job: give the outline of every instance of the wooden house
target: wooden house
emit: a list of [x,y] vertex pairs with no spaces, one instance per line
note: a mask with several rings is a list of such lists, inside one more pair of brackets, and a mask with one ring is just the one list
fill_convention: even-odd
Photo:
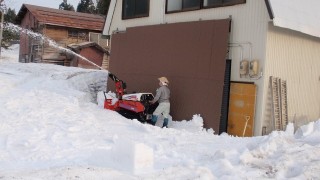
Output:
[[81,57],[74,56],[70,56],[73,57],[69,59],[71,59],[70,66],[86,68],[91,69],[100,69],[100,66],[101,68],[103,62],[102,62],[104,55],[108,53],[108,51],[96,43],[94,42],[83,42],[81,43],[71,44],[67,46],[67,48],[80,55]]
[[116,74],[128,84],[128,91],[144,91],[153,92],[157,87],[157,77],[168,76],[172,93],[171,102],[171,114],[174,120],[190,120],[194,114],[200,114],[204,120],[204,127],[211,128],[217,133],[226,132],[233,135],[242,136],[263,135],[275,130],[283,130],[288,122],[293,122],[298,126],[320,118],[320,23],[317,19],[320,15],[317,9],[320,5],[320,1],[316,0],[305,1],[277,0],[230,0],[226,1],[204,0],[179,0],[175,1],[167,0],[126,0],[120,1],[112,0],[109,9],[104,28],[103,34],[111,37],[110,71]]
[[[49,63],[69,66],[71,59],[68,59],[66,55],[66,47],[70,44],[72,44],[92,41],[97,43],[106,50],[108,47],[107,39],[103,38],[101,35],[105,19],[99,15],[88,14],[49,8],[26,4],[23,4],[17,15],[16,21],[19,23],[22,28],[42,35],[44,36],[34,36],[27,33],[27,31],[22,31],[20,38],[20,47],[19,62],[28,62]],[[108,58],[106,54],[102,60],[105,69],[108,65]],[[52,40],[58,46],[50,45],[47,38],[42,37],[47,37]]]

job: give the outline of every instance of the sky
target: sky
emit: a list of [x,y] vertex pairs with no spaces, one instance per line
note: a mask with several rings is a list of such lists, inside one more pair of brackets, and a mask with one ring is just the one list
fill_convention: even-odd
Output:
[[159,128],[162,122],[161,117],[155,126],[141,123],[134,119],[126,119],[114,111],[103,109],[104,98],[102,92],[106,88],[108,72],[100,70],[90,70],[46,64],[28,63],[18,63],[19,45],[14,45],[8,49],[2,49],[0,63],[0,179],[77,179],[81,180],[94,179],[123,179],[128,180],[161,179],[189,179],[203,180],[226,179],[319,179],[320,165],[320,119],[297,129],[290,122],[285,131],[275,131],[268,135],[253,137],[234,137],[227,134],[214,135],[212,129],[207,130],[203,128],[203,120],[200,114],[195,113],[190,119],[176,121],[170,117],[169,128]]
[[[23,3],[24,4],[29,4],[36,5],[40,6],[53,8],[58,9],[59,5],[64,1],[62,0],[6,0],[4,1],[8,8],[12,8],[15,9],[16,13],[18,13]],[[74,6],[75,10],[76,9],[78,4],[80,1],[81,0],[67,0],[68,3]]]

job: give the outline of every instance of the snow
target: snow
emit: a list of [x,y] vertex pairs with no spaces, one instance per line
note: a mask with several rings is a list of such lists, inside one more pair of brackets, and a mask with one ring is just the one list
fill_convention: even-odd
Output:
[[0,62],[0,179],[132,179],[233,179],[318,179],[320,167],[320,120],[312,122],[294,131],[294,124],[288,124],[286,132],[279,132],[275,131],[268,135],[255,137],[234,137],[225,133],[219,136],[213,134],[213,130],[203,130],[203,120],[200,114],[196,114],[188,120],[179,121],[170,121],[169,128],[162,128],[141,123],[136,120],[127,119],[113,111],[107,110],[102,107],[103,97],[101,91],[106,89],[107,71],[92,70],[43,64],[26,64],[17,62],[18,46],[11,49],[2,51]]
[[310,0],[306,1],[298,0],[269,0],[272,11],[274,17],[273,22],[275,26],[291,29],[297,31],[310,35],[317,37],[320,37],[320,12],[318,9],[320,6],[320,0]]

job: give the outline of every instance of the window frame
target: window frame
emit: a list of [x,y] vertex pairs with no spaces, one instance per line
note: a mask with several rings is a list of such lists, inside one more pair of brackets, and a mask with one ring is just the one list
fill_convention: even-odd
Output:
[[[147,0],[148,4],[147,7],[148,9],[146,14],[136,15],[130,16],[126,16],[125,18],[125,12],[124,14],[125,10],[124,12],[125,6],[125,1],[128,1],[126,0],[122,0],[122,20],[133,19],[138,18],[149,17],[150,9],[150,0]],[[140,1],[138,0],[134,0],[135,2],[136,5],[136,1]]]
[[240,4],[245,4],[246,2],[246,0],[235,0],[232,2],[223,3],[220,5],[212,5],[204,6],[204,5],[202,2],[203,9],[216,8],[223,7],[232,6]]
[[181,10],[168,11],[168,0],[166,0],[165,12],[166,14],[175,13],[181,12],[192,11],[203,9],[201,8],[203,0],[200,0],[199,2],[199,6],[194,8],[183,8],[183,2],[184,2],[183,0],[181,1],[182,5],[181,4],[182,8]]
[[88,39],[88,32],[83,30],[73,29],[75,28],[72,28],[68,29],[68,38],[73,39],[89,40]]
[[[199,8],[189,8],[183,9],[183,3],[182,5],[182,9],[180,10],[168,11],[168,1],[170,1],[171,0],[166,0],[165,13],[166,14],[176,13],[192,11],[204,9],[216,8],[223,7],[232,6],[236,5],[245,4],[246,2],[246,0],[235,0],[232,2],[227,3],[223,3],[219,5],[216,5],[204,6],[204,0],[200,0],[199,4],[200,2]],[[182,4],[183,2],[183,0],[182,0]]]

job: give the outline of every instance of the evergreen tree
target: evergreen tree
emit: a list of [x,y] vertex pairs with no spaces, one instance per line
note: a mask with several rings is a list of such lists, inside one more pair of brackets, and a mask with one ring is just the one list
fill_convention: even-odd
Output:
[[80,0],[80,1],[77,7],[77,12],[89,13],[94,14],[96,13],[96,8],[93,2],[91,1],[93,0]]
[[4,21],[6,22],[15,23],[16,13],[14,9],[9,8],[6,12],[6,13],[4,17]]
[[63,0],[63,2],[59,5],[59,9],[63,10],[74,11],[75,11],[74,7],[70,4],[67,3],[67,0]]
[[96,10],[97,8],[97,13],[103,15],[107,15],[110,3],[111,0],[97,0],[97,6]]
[[[3,37],[1,46],[2,46],[7,43],[8,43],[13,40],[19,40],[20,37],[19,32],[11,31],[10,28],[4,28],[3,31]],[[10,8],[6,11],[6,12],[4,16],[4,27],[8,26],[8,23],[12,23],[13,24],[15,23],[16,15],[15,10]]]

